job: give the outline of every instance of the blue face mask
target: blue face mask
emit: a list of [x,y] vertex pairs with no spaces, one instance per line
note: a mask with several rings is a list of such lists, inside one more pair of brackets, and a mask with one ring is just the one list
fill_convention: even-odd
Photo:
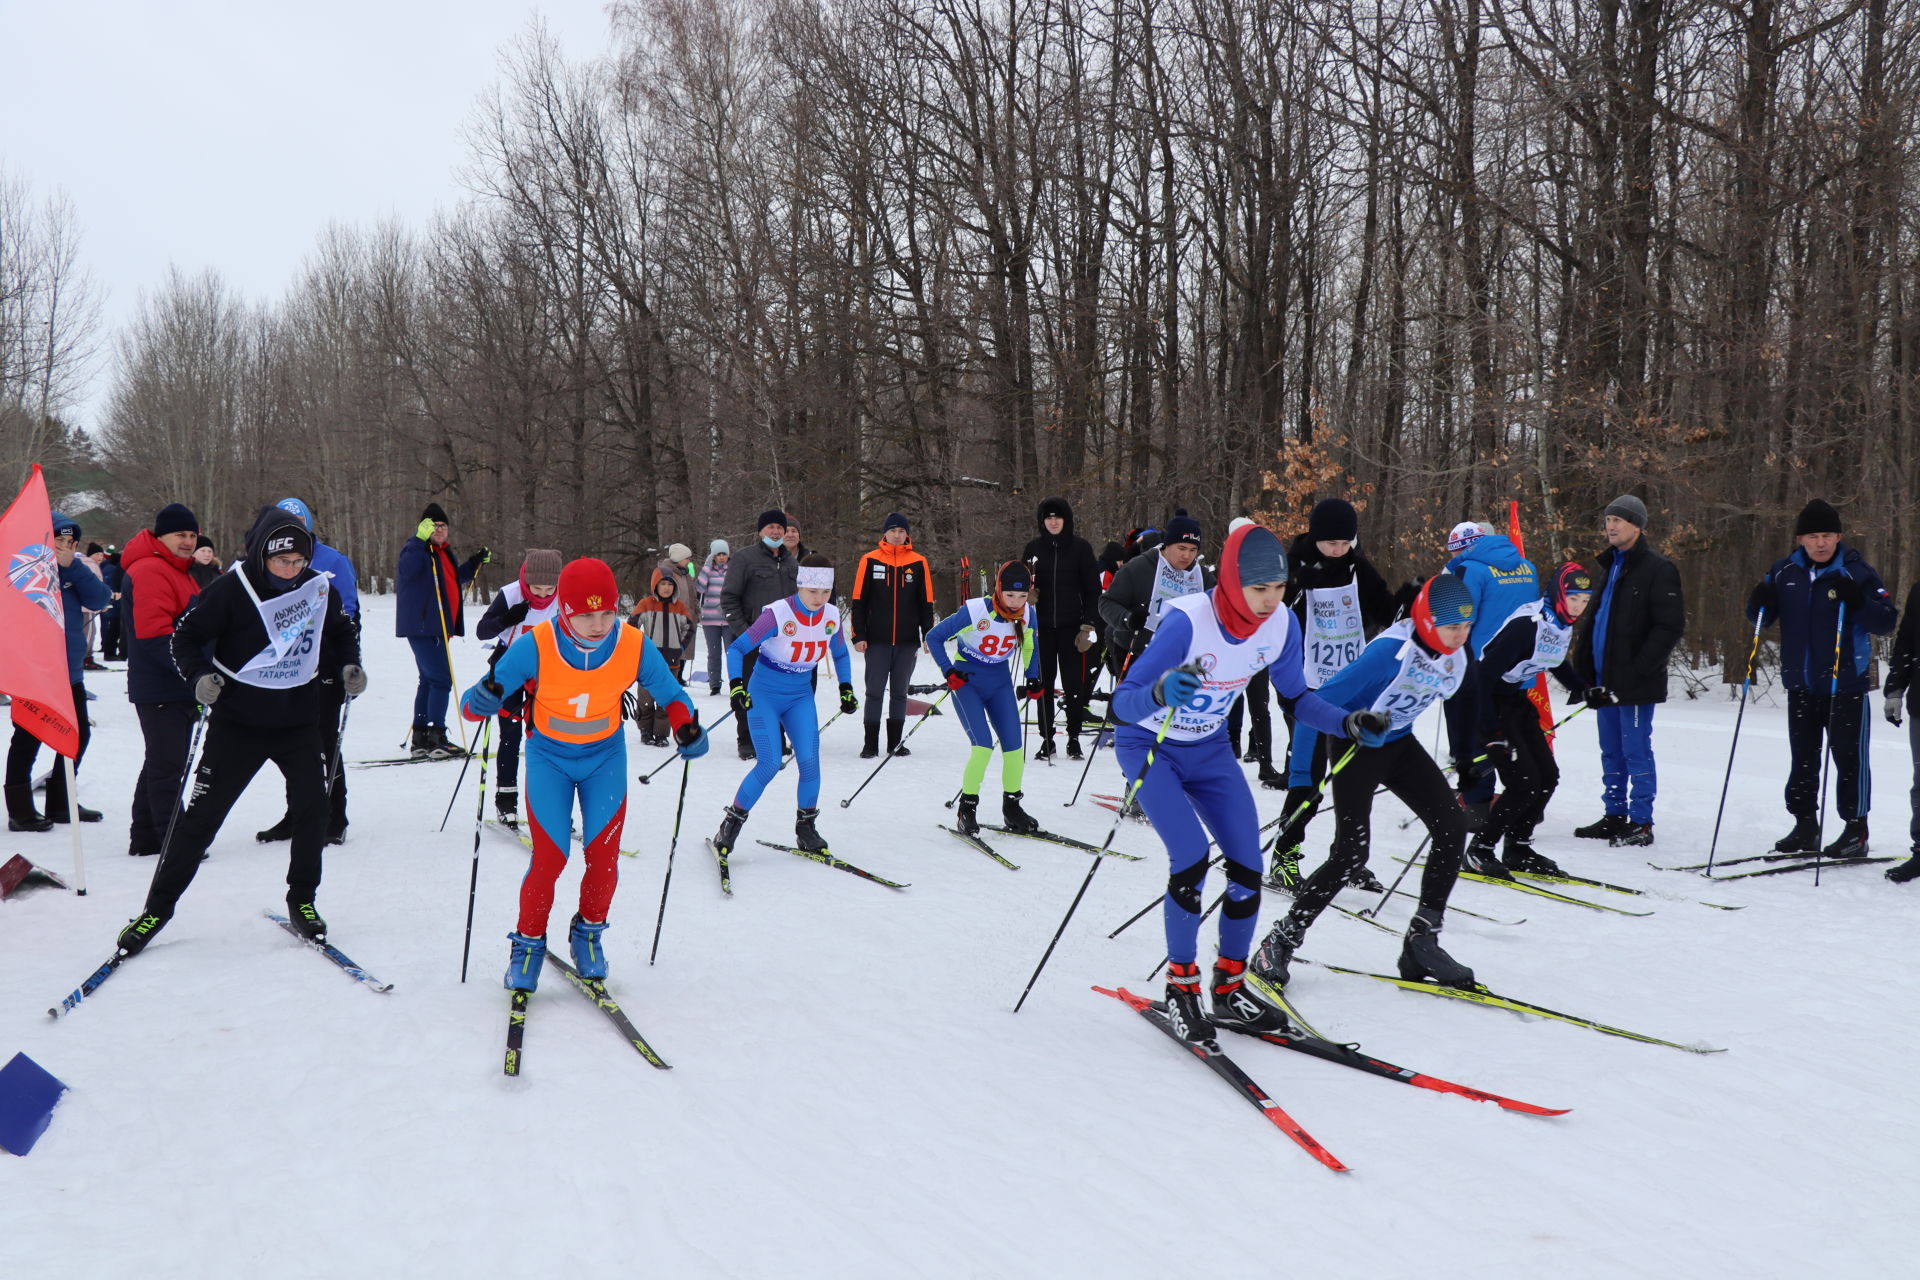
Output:
[[784,543],[784,538],[770,538],[762,537],[760,541],[770,550],[778,550]]

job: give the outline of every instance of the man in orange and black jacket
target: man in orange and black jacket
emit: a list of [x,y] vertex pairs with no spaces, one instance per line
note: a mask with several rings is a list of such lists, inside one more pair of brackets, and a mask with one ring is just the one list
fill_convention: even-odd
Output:
[[863,758],[877,757],[882,698],[891,683],[891,698],[887,710],[887,752],[908,754],[901,746],[909,685],[921,640],[933,622],[933,580],[926,558],[913,549],[907,517],[895,511],[886,517],[878,546],[861,557],[856,570],[851,601],[851,627],[854,649],[864,655],[866,689]]

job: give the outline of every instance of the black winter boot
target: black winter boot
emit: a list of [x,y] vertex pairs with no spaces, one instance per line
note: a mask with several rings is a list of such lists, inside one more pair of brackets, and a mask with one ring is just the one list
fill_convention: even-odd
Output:
[[1030,834],[1040,832],[1041,828],[1039,823],[1021,807],[1022,791],[1004,792],[1003,799],[1003,824],[1011,832],[1022,834]]
[[807,853],[828,853],[828,845],[819,834],[815,824],[819,814],[819,808],[797,809],[795,830],[797,847]]
[[910,750],[903,745],[905,723],[904,719],[888,719],[887,724],[887,751],[889,755],[907,756],[911,754]]
[[1785,853],[1814,853],[1820,849],[1820,829],[1818,821],[1812,816],[1795,815],[1795,822],[1791,831],[1773,845],[1774,851]]
[[40,815],[34,804],[31,786],[8,786],[3,789],[8,816],[8,828],[10,832],[44,832],[50,830],[53,823]]
[[1578,838],[1609,840],[1624,833],[1631,824],[1625,815],[1607,814],[1600,819],[1588,825],[1576,828],[1573,833]]
[[880,724],[876,721],[864,722],[863,729],[863,745],[858,757],[862,759],[870,759],[877,758],[879,754],[879,742]]
[[290,840],[292,833],[291,818],[290,815],[283,817],[270,827],[256,832],[256,841],[262,843]]
[[1424,981],[1465,990],[1472,989],[1475,984],[1473,972],[1446,953],[1438,944],[1443,914],[1431,908],[1420,907],[1409,926],[1398,963],[1400,977],[1410,981]]

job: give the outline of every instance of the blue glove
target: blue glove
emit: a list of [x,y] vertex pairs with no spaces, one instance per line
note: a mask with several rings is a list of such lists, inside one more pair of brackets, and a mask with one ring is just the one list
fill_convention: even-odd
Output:
[[690,761],[702,757],[708,752],[710,745],[708,736],[702,729],[696,716],[675,730],[675,737],[679,756],[684,760]]
[[1199,673],[1184,666],[1167,672],[1154,685],[1154,697],[1161,705],[1176,709],[1193,705],[1197,702],[1203,681]]
[[1377,747],[1383,744],[1391,727],[1391,720],[1386,714],[1371,710],[1352,711],[1343,721],[1343,731],[1349,739],[1365,747]]
[[469,690],[463,701],[465,708],[476,717],[484,718],[498,714],[504,702],[504,690],[497,681],[490,678],[484,680]]

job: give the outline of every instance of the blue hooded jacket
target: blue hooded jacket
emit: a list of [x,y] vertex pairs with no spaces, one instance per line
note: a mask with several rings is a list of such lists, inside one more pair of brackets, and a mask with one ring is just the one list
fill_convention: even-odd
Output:
[[1467,585],[1475,606],[1475,618],[1469,636],[1468,647],[1475,658],[1515,610],[1542,596],[1535,566],[1521,555],[1508,537],[1491,533],[1480,538],[1445,567]]

